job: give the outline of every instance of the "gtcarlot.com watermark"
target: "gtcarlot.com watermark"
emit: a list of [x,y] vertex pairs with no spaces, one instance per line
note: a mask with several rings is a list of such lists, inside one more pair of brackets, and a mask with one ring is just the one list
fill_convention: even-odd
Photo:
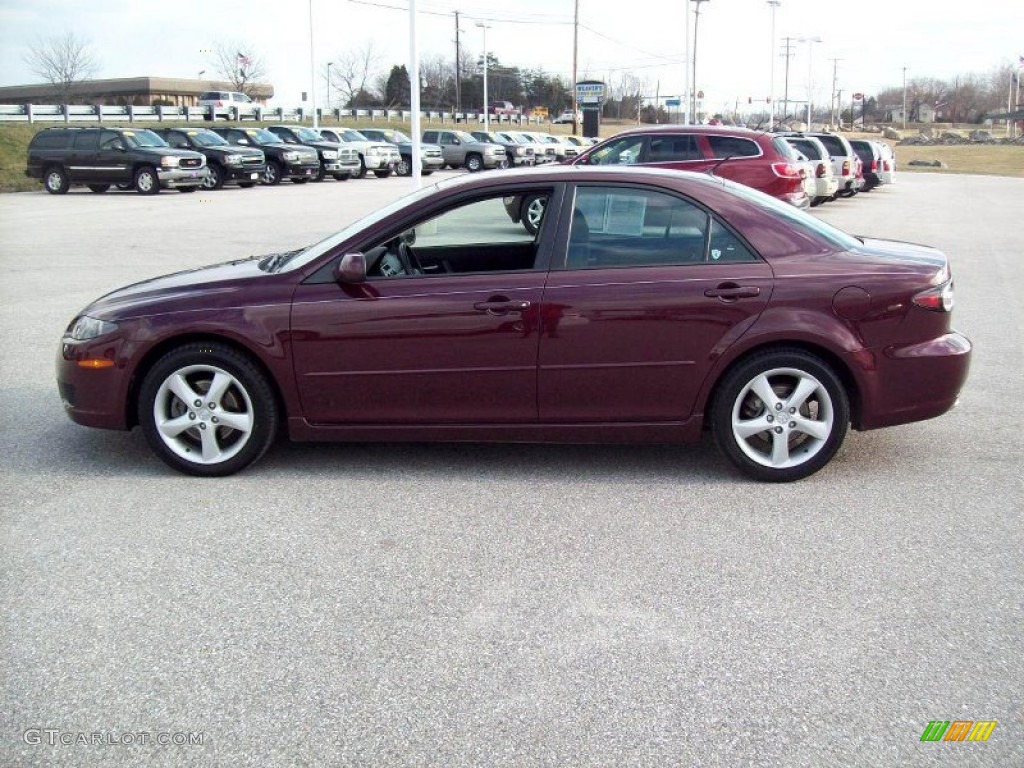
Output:
[[62,746],[122,746],[145,745],[174,746],[198,746],[204,744],[205,732],[187,732],[143,731],[125,732],[103,731],[66,731],[55,728],[31,728],[24,731],[23,739],[26,744],[33,745]]

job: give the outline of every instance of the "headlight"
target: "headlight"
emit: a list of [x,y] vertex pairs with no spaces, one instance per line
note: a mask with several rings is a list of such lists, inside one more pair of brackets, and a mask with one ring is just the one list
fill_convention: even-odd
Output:
[[526,152],[525,148],[521,147],[517,147],[515,150],[515,154],[518,156],[523,156]]
[[243,160],[242,156],[238,154],[232,154],[225,156],[224,160],[226,164],[233,165],[238,165],[242,164]]
[[160,162],[161,166],[167,168],[173,168],[179,166],[180,158],[176,156],[162,156]]
[[93,339],[111,332],[115,331],[118,327],[116,323],[101,320],[83,315],[75,319],[67,329],[66,335],[77,341],[81,341]]
[[282,157],[285,162],[292,163],[297,161],[299,157],[298,153],[293,151],[287,151],[282,154]]

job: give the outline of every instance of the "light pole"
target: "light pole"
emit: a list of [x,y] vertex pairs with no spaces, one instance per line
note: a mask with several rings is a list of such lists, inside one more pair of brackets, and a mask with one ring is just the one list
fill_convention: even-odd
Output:
[[483,103],[485,131],[489,133],[488,87],[488,54],[486,40],[486,32],[490,25],[477,21],[475,25],[483,30]]
[[314,40],[313,7],[313,0],[309,0],[309,18],[310,40],[310,84],[311,88],[310,93],[312,102],[312,126],[315,131],[319,129],[315,92],[315,63]]
[[907,109],[907,92],[906,77],[907,67],[903,66],[903,93],[902,116],[902,129],[906,131]]
[[776,12],[781,3],[781,0],[767,0],[768,5],[771,7],[772,17],[771,33],[770,56],[770,77],[769,100],[769,130],[774,130],[775,122],[775,94],[774,65],[775,57],[774,53],[776,41]]
[[807,104],[807,130],[811,130],[812,104],[813,69],[812,70],[813,54],[813,44],[822,42],[821,37],[816,37],[799,38],[799,42],[808,42],[808,81]]
[[696,113],[697,109],[696,92],[696,85],[697,77],[696,73],[698,28],[701,4],[710,0],[692,0],[696,5],[694,10],[695,16],[694,27],[693,50],[692,78],[691,89],[691,97],[693,101],[693,113],[694,121],[698,122]]
[[332,112],[331,111],[331,68],[334,62],[329,61],[327,64],[327,103],[328,113]]

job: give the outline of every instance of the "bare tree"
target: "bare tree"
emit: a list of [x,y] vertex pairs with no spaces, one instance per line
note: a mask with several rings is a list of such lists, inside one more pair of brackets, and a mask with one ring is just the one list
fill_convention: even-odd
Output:
[[360,97],[368,92],[367,87],[378,73],[380,55],[376,50],[372,41],[368,41],[361,49],[353,49],[334,57],[332,71],[332,89],[341,96],[341,100],[348,106],[353,105]]
[[266,77],[266,68],[262,56],[249,45],[235,42],[218,45],[215,51],[217,73],[231,85],[233,90],[243,93],[255,100],[256,94],[255,85]]
[[89,42],[79,38],[73,32],[67,31],[63,35],[39,41],[31,47],[25,57],[25,61],[34,73],[52,85],[57,91],[63,104],[69,103],[76,85],[91,76],[98,67],[98,63],[89,49]]

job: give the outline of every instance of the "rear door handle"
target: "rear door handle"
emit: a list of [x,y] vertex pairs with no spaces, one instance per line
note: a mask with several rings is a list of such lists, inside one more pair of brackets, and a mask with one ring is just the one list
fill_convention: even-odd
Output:
[[759,296],[760,292],[760,288],[756,286],[744,286],[725,284],[713,289],[709,289],[704,292],[705,296],[711,298],[718,298],[724,301],[733,301],[742,298],[753,298]]
[[503,315],[513,312],[523,312],[530,308],[532,302],[521,300],[514,301],[503,297],[492,297],[486,301],[478,302],[473,305],[474,309],[494,315]]

